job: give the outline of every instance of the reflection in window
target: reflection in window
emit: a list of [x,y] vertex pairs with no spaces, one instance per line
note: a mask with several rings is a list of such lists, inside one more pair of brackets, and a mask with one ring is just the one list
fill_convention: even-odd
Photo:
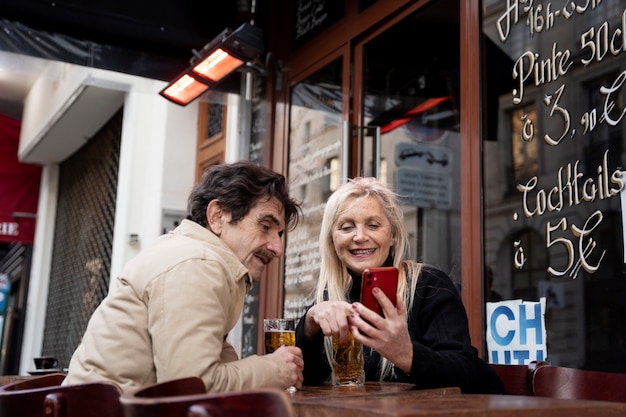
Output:
[[538,171],[538,140],[528,140],[524,138],[524,123],[528,120],[536,120],[536,112],[533,105],[529,105],[513,110],[511,115],[512,135],[512,149],[513,175],[516,182],[525,182],[531,177],[537,175]]
[[340,57],[292,86],[290,94],[289,125],[289,142],[288,175],[293,190],[298,193],[296,198],[302,202],[303,220],[296,229],[289,233],[285,249],[284,300],[283,317],[300,318],[312,302],[320,265],[318,241],[324,205],[329,194],[336,189],[341,179],[342,135],[343,131],[342,114],[343,97],[342,92],[342,61]]
[[[360,174],[368,176],[375,175],[400,195],[403,205],[404,223],[411,237],[411,259],[434,264],[448,272],[455,281],[460,281],[461,240],[455,237],[460,236],[460,145],[462,141],[459,132],[460,65],[459,38],[459,0],[432,1],[376,37],[363,44],[363,81],[360,141]],[[418,42],[419,59],[409,50],[399,53],[391,53],[392,46],[401,46],[418,39],[436,39],[436,42]]]
[[304,125],[303,139],[303,143],[307,143],[310,142],[311,136],[311,123],[310,121],[306,121]]
[[391,186],[388,181],[387,170],[387,160],[383,158],[380,162],[378,179],[385,184],[389,186]]
[[341,180],[340,176],[341,174],[340,163],[339,158],[335,157],[330,160],[329,165],[330,170],[329,181],[329,190],[331,193],[335,191],[341,184]]
[[327,173],[324,178],[324,181],[322,185],[323,189],[324,200],[328,199],[333,192],[341,185],[341,166],[339,157],[334,157],[329,159],[328,159],[324,165],[324,172]]
[[[532,229],[524,229],[513,236],[512,242],[509,247],[513,250],[515,250],[514,242],[519,242],[523,247],[526,254],[526,261],[521,269],[513,269],[512,280],[513,299],[517,299],[536,300],[538,295],[537,285],[538,281],[546,278],[546,267],[548,263],[546,248],[541,235],[536,231]],[[516,253],[512,253],[509,259],[514,259]]]
[[602,7],[597,9],[597,13],[588,13],[584,15],[585,19],[585,27],[590,27],[594,26],[597,27],[601,25],[607,20],[613,27],[619,25],[620,21],[620,17],[622,13],[624,5],[623,4],[623,0],[602,0],[601,5]]
[[299,194],[298,197],[299,201],[305,201],[305,200],[307,197],[307,183],[303,184],[296,188],[299,190]]

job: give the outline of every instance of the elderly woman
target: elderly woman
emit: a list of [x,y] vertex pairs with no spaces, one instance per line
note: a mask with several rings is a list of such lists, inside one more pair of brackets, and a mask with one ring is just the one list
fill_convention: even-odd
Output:
[[[324,336],[336,336],[346,343],[349,332],[364,346],[366,380],[409,382],[420,388],[456,386],[469,393],[505,393],[504,388],[496,373],[477,356],[477,351],[471,345],[466,312],[458,292],[448,275],[434,267],[402,258],[408,250],[407,234],[403,222],[403,215],[393,192],[375,178],[356,178],[343,185],[333,193],[326,204],[320,234],[321,267],[315,302],[300,320],[296,333],[296,345],[302,349],[304,361],[304,385],[318,385],[324,383],[331,373]],[[395,266],[399,271],[396,306],[380,291],[374,291],[374,296],[383,308],[384,317],[360,304],[362,274],[365,268]]]

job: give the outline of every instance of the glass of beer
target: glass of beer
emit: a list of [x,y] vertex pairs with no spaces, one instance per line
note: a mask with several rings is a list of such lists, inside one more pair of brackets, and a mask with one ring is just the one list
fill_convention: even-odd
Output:
[[[296,319],[275,318],[273,319],[264,319],[264,331],[265,353],[268,354],[272,353],[280,347],[283,346],[295,346],[295,335]],[[295,386],[291,386],[286,390],[291,394],[297,392],[297,388]]]
[[332,375],[332,384],[336,386],[359,386],[364,384],[365,379],[363,351],[361,343],[354,339],[352,333],[349,333],[349,338],[347,344],[341,344],[339,337],[332,337],[333,352]]
[[264,319],[264,329],[265,351],[266,354],[272,353],[281,346],[295,346],[295,332],[296,320],[294,319],[274,318],[276,319]]

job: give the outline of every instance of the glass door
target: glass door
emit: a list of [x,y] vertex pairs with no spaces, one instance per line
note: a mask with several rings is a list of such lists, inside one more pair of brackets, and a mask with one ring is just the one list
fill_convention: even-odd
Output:
[[290,93],[290,110],[288,164],[288,176],[292,195],[303,203],[303,222],[293,231],[288,234],[286,246],[284,289],[284,318],[299,318],[313,301],[315,287],[319,274],[320,257],[318,241],[325,202],[329,196],[347,177],[347,152],[348,130],[344,115],[346,97],[344,93],[345,79],[344,55],[339,55],[306,76],[292,87]]
[[284,317],[301,317],[313,300],[320,260],[318,239],[325,202],[331,193],[350,176],[376,176],[401,195],[411,246],[410,258],[432,264],[444,270],[460,285],[461,257],[460,226],[460,180],[459,90],[459,0],[440,0],[403,12],[404,16],[382,20],[369,35],[355,34],[353,40],[323,62],[315,62],[309,72],[294,78],[289,93],[288,166],[287,171],[293,195],[303,202],[304,222],[287,235],[284,280]]
[[458,0],[441,0],[425,6],[355,46],[355,61],[361,65],[360,76],[355,96],[360,144],[360,164],[359,175],[376,177],[385,182],[400,195],[405,215],[405,222],[411,241],[411,259],[432,264],[444,270],[461,286],[460,198],[459,69],[460,65]]

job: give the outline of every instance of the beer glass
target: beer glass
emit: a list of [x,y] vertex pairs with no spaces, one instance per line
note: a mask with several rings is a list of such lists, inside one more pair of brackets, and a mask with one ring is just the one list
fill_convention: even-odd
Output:
[[[273,319],[264,319],[264,335],[265,353],[268,354],[272,353],[280,347],[283,346],[295,346],[295,335],[296,319],[275,318]],[[298,389],[292,385],[286,390],[290,393],[295,393]]]
[[354,339],[352,333],[349,333],[349,338],[347,344],[341,344],[339,337],[332,337],[333,352],[332,375],[332,384],[336,386],[359,386],[364,384],[365,379],[363,349],[361,343]]
[[264,319],[264,329],[265,351],[266,354],[272,353],[281,346],[295,346],[295,319],[288,319],[277,318],[273,319]]

